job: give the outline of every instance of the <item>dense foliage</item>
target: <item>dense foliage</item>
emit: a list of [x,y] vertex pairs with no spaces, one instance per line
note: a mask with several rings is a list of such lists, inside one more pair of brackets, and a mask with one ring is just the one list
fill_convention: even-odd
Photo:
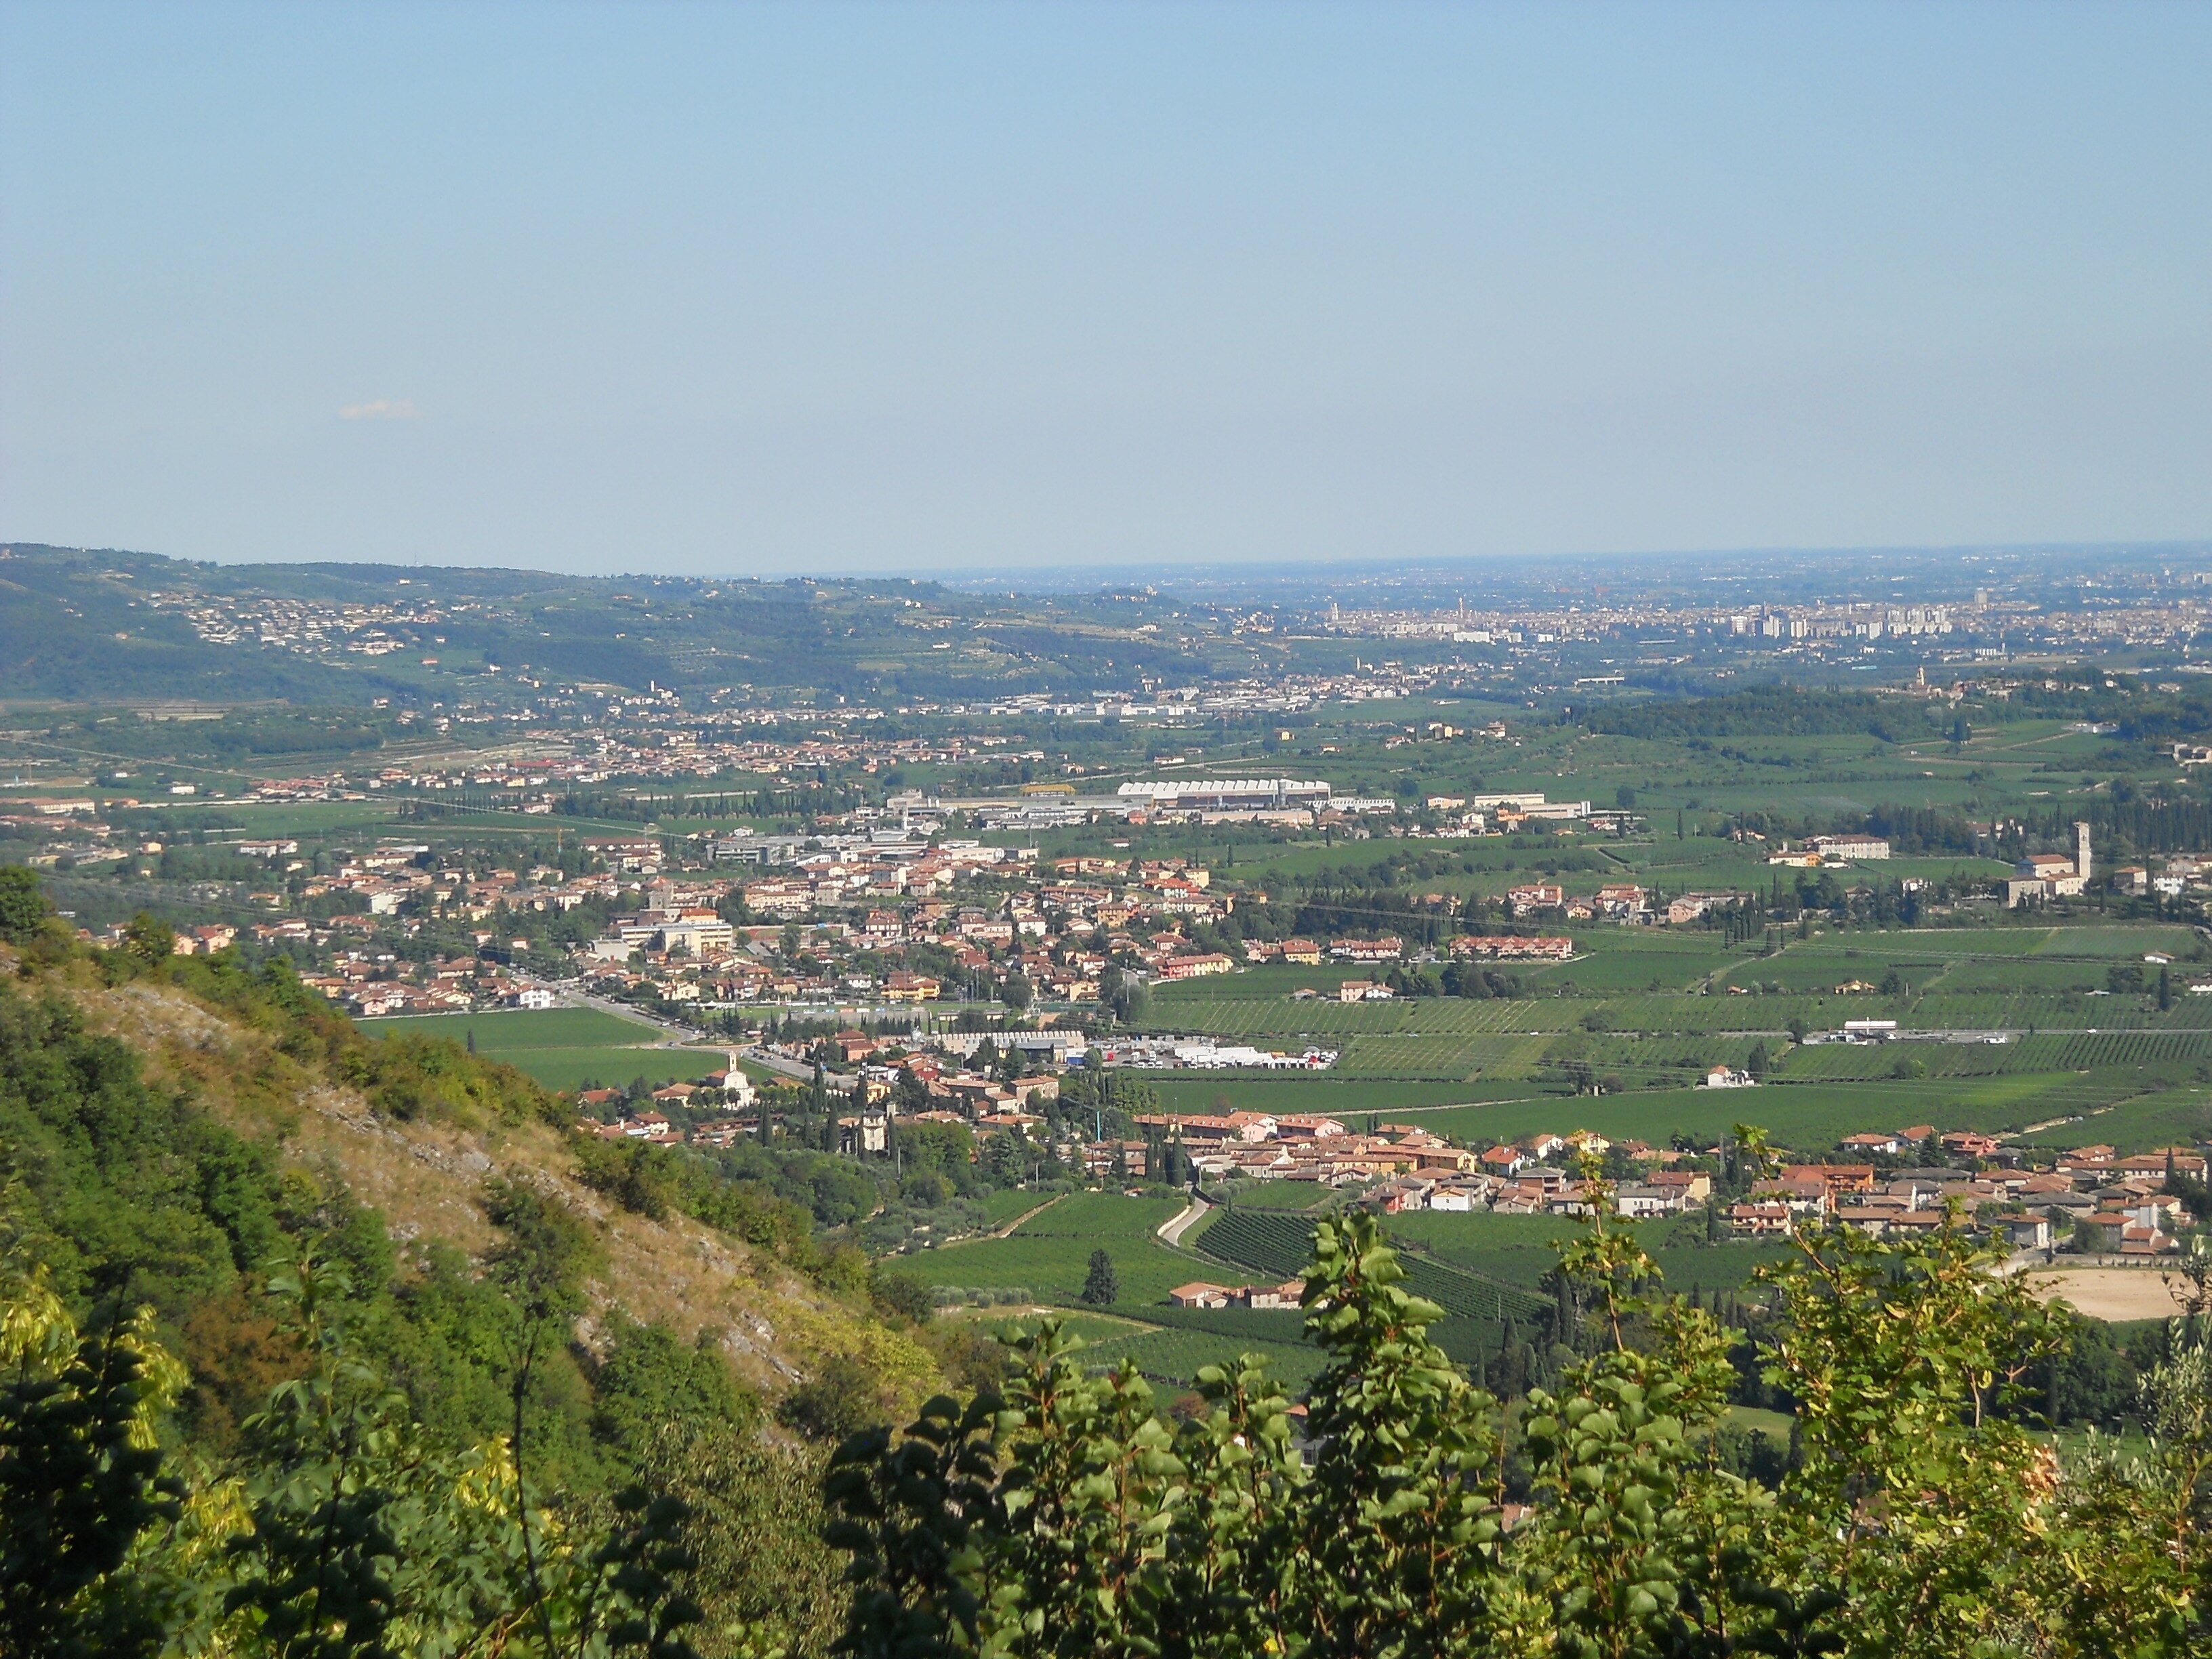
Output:
[[1922,708],[1862,692],[1820,690],[1776,684],[1711,696],[1603,703],[1573,711],[1572,719],[1589,731],[1641,738],[1683,738],[1753,736],[1797,736],[1867,733],[1891,742],[1931,735],[1937,730]]
[[[334,1172],[279,1158],[285,1109],[297,1091],[334,1077],[352,1082],[382,1114],[488,1128],[566,1121],[558,1102],[520,1074],[444,1042],[373,1042],[302,987],[281,960],[250,971],[233,956],[173,957],[166,932],[149,920],[119,951],[85,951],[0,881],[0,925],[23,951],[23,975],[0,990],[0,1655],[157,1653],[747,1652],[758,1619],[822,1646],[836,1618],[834,1565],[817,1539],[818,1452],[761,1443],[765,1411],[705,1334],[697,1345],[602,1308],[583,1341],[586,1281],[602,1269],[598,1234],[564,1205],[529,1183],[489,1181],[479,1200],[495,1241],[478,1261],[428,1238],[401,1248]],[[77,991],[150,978],[180,985],[270,1043],[178,1054],[150,1077],[136,1047],[88,1028]],[[857,1306],[913,1296],[852,1253]],[[879,1411],[882,1385],[869,1377],[843,1408]]]
[[[1310,1332],[1331,1354],[1300,1418],[1257,1362],[1202,1372],[1197,1408],[1166,1421],[1133,1370],[1088,1376],[1077,1344],[1052,1322],[1024,1340],[1004,1400],[936,1401],[901,1435],[878,1431],[840,1451],[829,1487],[858,1591],[842,1650],[855,1656],[977,1653],[1295,1655],[2147,1654],[2201,1651],[2206,1641],[2212,1404],[2201,1329],[2145,1382],[2145,1404],[2160,1437],[2140,1455],[2094,1448],[2063,1476],[2047,1443],[1998,1407],[2055,1339],[2056,1316],[2003,1277],[1963,1226],[1899,1243],[1822,1233],[1771,1279],[1782,1316],[1760,1357],[1765,1377],[1800,1403],[1803,1457],[1759,1479],[1731,1468],[1723,1427],[1733,1376],[1728,1334],[1700,1309],[1628,1292],[1657,1275],[1623,1235],[1595,1224],[1561,1261],[1604,1342],[1513,1415],[1468,1381],[1427,1336],[1442,1310],[1413,1296],[1370,1218],[1323,1224],[1304,1291]],[[1535,1501],[1525,1510],[1504,1502],[1517,1468]]]

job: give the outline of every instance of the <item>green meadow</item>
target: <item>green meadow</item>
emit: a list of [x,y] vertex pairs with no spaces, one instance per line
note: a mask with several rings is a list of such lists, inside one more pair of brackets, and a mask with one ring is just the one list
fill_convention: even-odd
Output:
[[625,1086],[641,1075],[653,1087],[724,1068],[729,1060],[726,1049],[660,1048],[663,1035],[659,1028],[591,1008],[556,1008],[397,1018],[361,1021],[361,1028],[374,1036],[397,1031],[447,1037],[465,1044],[473,1035],[477,1053],[515,1066],[550,1088],[572,1091],[592,1079],[605,1086]]

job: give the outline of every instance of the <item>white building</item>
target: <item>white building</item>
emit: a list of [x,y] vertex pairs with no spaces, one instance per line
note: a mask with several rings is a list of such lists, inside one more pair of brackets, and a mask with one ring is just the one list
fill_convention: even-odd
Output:
[[1806,846],[1825,860],[1860,861],[1889,860],[1892,854],[1890,842],[1885,838],[1864,835],[1824,836],[1807,837]]
[[1328,807],[1332,787],[1325,781],[1279,779],[1182,780],[1132,782],[1120,786],[1115,795],[1124,805],[1161,811],[1257,811]]

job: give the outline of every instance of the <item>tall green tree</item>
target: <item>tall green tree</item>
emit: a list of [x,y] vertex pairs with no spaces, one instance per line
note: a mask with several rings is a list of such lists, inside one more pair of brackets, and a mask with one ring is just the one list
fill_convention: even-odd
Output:
[[1118,1301],[1120,1294],[1117,1273],[1111,1256],[1103,1248],[1093,1249],[1089,1261],[1085,1282],[1081,1293],[1082,1301],[1091,1306],[1108,1306]]
[[34,872],[21,865],[0,866],[0,939],[13,944],[27,944],[41,928],[50,910]]

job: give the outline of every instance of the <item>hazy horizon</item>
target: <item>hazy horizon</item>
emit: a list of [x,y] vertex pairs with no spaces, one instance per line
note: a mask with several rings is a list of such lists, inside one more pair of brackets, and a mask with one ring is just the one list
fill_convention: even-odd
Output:
[[[1442,589],[1461,580],[1478,603],[1495,597],[1494,588],[1547,577],[1561,582],[1596,573],[1626,581],[1645,580],[1674,562],[1695,561],[1714,582],[1768,576],[1794,580],[1807,561],[1818,561],[1823,586],[1869,581],[1893,562],[1899,580],[1932,575],[1964,584],[2012,574],[2003,567],[2035,562],[2041,580],[2072,580],[2064,566],[2093,563],[2096,571],[2138,569],[2163,562],[2212,558],[2212,538],[2166,541],[1863,547],[1617,550],[1537,555],[1504,553],[1419,560],[1329,558],[1033,566],[855,568],[819,573],[713,569],[675,570],[641,566],[579,572],[552,565],[437,559],[193,560],[187,562],[234,570],[292,568],[505,574],[600,580],[933,582],[959,592],[1071,594],[1099,588],[1150,587],[1164,593],[1224,590],[1254,596],[1276,589],[1317,601],[1339,586],[1420,590],[1420,597],[1392,600],[1414,605],[1446,603]],[[18,537],[0,539],[0,550],[52,549],[63,553],[168,557],[155,549],[58,544]]]
[[29,541],[221,560],[494,565],[583,574],[978,575],[1751,556],[1766,552],[2185,544],[2212,533],[2212,321],[2202,301],[2212,235],[2211,12],[2161,6],[1015,7],[8,5],[0,15],[0,532]]

